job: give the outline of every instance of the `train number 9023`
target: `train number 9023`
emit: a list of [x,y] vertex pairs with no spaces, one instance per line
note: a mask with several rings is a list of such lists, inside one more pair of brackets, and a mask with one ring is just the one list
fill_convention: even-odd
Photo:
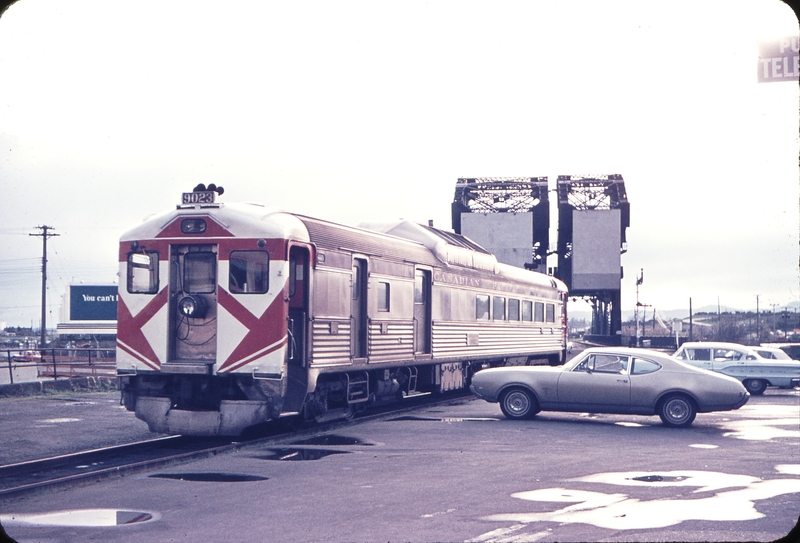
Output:
[[182,194],[182,204],[211,204],[215,202],[215,191],[198,191],[196,192],[186,192]]

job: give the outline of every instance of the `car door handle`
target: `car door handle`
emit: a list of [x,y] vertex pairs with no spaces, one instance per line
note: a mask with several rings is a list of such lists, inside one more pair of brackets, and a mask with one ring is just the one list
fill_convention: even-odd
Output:
[[621,380],[622,379],[618,379],[617,382],[627,383],[628,381],[627,379]]

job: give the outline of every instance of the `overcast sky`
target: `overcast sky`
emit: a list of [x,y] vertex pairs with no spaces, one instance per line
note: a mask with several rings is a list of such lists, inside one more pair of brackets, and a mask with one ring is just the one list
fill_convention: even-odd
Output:
[[645,269],[639,300],[662,310],[713,305],[755,310],[757,296],[762,310],[800,300],[798,262],[798,83],[757,83],[758,43],[800,34],[792,9],[777,0],[656,2],[632,1],[373,1],[211,2],[192,1],[20,0],[0,17],[0,323],[39,327],[42,239],[28,236],[39,225],[51,225],[60,236],[49,239],[48,326],[56,324],[67,284],[116,282],[118,237],[149,214],[171,208],[198,182],[224,185],[223,201],[251,201],[345,223],[401,217],[450,229],[450,207],[458,177],[549,176],[553,189],[557,175],[623,175],[631,208],[622,296],[623,311],[634,309],[636,273]]

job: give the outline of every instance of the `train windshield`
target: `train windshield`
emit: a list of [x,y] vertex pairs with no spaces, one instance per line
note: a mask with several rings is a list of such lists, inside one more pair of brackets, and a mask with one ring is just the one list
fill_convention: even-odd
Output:
[[216,255],[211,252],[189,252],[184,255],[184,282],[183,286],[184,292],[192,294],[211,293],[215,292],[216,278]]
[[131,253],[128,257],[128,271],[127,282],[128,292],[137,293],[152,294],[158,292],[158,265],[159,257],[157,252],[151,251],[137,253]]

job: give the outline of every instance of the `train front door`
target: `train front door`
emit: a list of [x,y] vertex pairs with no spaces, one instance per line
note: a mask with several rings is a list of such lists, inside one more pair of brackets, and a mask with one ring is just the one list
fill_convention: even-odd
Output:
[[366,259],[358,258],[354,258],[352,269],[351,294],[351,334],[352,354],[353,358],[365,358],[367,355],[367,263]]
[[195,245],[175,245],[171,246],[170,281],[170,305],[169,309],[170,329],[168,363],[185,364],[213,365],[216,359],[217,343],[217,262],[218,258],[216,245],[197,244]]
[[307,374],[307,345],[309,304],[309,248],[302,246],[291,246],[289,255],[288,301],[289,305],[288,338],[289,342],[287,360],[287,389],[282,412],[299,412],[305,400],[308,385]]
[[414,308],[414,332],[415,354],[431,354],[431,318],[430,314],[431,284],[431,272],[427,270],[421,270],[417,269],[415,275]]

